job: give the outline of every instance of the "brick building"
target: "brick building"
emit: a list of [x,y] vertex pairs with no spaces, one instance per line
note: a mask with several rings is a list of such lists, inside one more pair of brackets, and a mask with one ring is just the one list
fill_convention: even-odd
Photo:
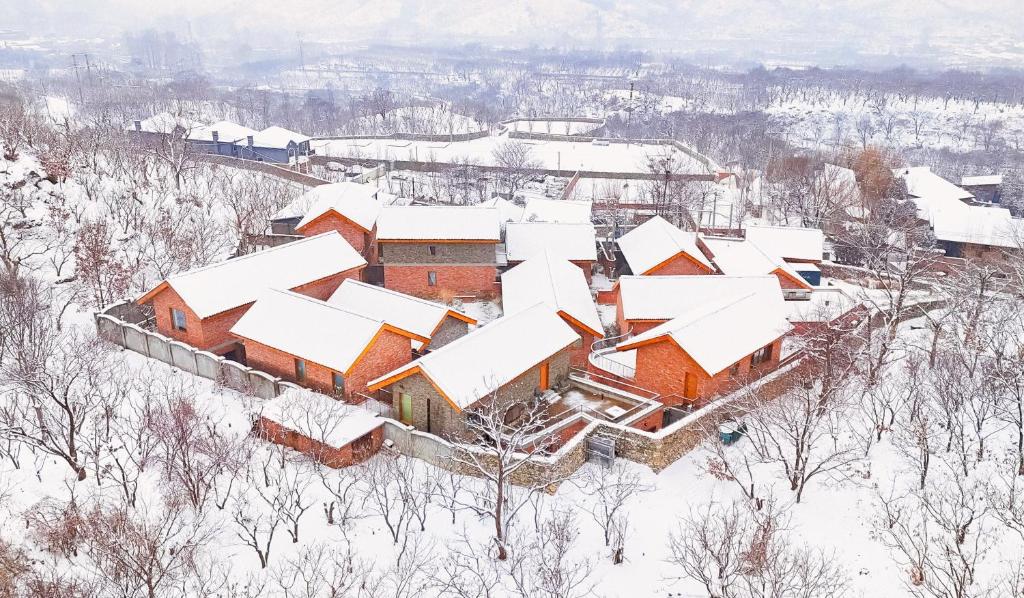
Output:
[[568,260],[581,269],[589,286],[592,276],[593,267],[597,260],[596,231],[591,223],[567,223],[521,222],[522,223],[507,223],[505,235],[506,255],[508,266],[513,267],[535,256],[546,252],[555,258]]
[[529,308],[498,319],[449,344],[371,382],[368,389],[391,399],[395,412],[402,422],[427,432],[445,437],[460,438],[466,431],[463,412],[492,396],[511,401],[529,402],[547,389],[559,387],[567,381],[570,368],[570,350],[581,342],[579,336],[547,305],[539,303]]
[[288,447],[332,468],[341,468],[362,462],[378,452],[384,441],[383,427],[384,420],[365,410],[354,407],[314,392],[290,390],[278,397],[261,403],[253,425],[253,433],[270,442]]
[[786,298],[803,298],[814,288],[793,266],[778,256],[770,254],[750,240],[727,237],[701,236],[697,239],[699,246],[722,274],[733,276],[752,276],[773,275],[777,277]]
[[331,232],[171,276],[136,301],[151,304],[154,310],[156,328],[161,334],[199,348],[222,354],[232,352],[236,343],[229,330],[267,288],[288,289],[323,300],[329,297],[346,278],[359,278],[367,263],[337,232]]
[[351,312],[379,320],[413,334],[412,349],[420,353],[435,350],[467,334],[470,325],[477,325],[475,319],[444,304],[433,302],[355,280],[346,280],[326,302]]
[[300,211],[304,214],[294,227],[296,233],[306,236],[311,236],[332,230],[339,232],[347,241],[371,263],[376,261],[374,250],[376,245],[375,241],[377,218],[383,205],[391,203],[395,197],[381,191],[373,185],[345,182],[319,186],[310,190],[297,200],[295,211]]
[[243,343],[246,365],[316,390],[359,402],[358,394],[365,393],[366,382],[412,361],[413,334],[378,320],[347,311],[324,301],[288,291],[270,290],[262,295],[231,329],[231,333]]
[[377,224],[377,258],[383,269],[383,281],[386,288],[420,297],[448,299],[459,296],[492,297],[497,294],[497,246],[500,240],[498,210],[487,208],[433,206],[382,207]]
[[623,259],[625,268],[620,268],[620,274],[647,275],[693,275],[712,274],[716,269],[698,247],[696,233],[683,231],[673,225],[660,216],[654,216],[618,239],[617,244]]
[[777,277],[768,275],[764,276],[685,275],[681,276],[623,276],[616,282],[616,320],[620,334],[641,334],[695,308],[712,303],[728,297],[737,297],[754,292],[783,296]]
[[501,275],[503,312],[511,315],[541,302],[553,309],[582,339],[580,346],[571,350],[571,363],[574,367],[583,368],[587,366],[589,353],[595,340],[603,338],[604,332],[589,286],[580,268],[566,260],[555,257],[549,252],[541,252]]
[[619,352],[635,351],[635,369],[633,384],[660,394],[660,400],[669,405],[704,402],[719,394],[726,393],[777,368],[780,360],[782,337],[792,329],[785,317],[784,302],[778,292],[765,290],[740,296],[726,297],[698,306],[666,322],[615,346]]

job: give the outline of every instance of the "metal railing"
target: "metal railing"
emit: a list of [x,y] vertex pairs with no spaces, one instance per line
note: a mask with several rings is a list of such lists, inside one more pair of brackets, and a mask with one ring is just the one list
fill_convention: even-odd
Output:
[[614,349],[607,349],[602,352],[591,353],[588,357],[589,361],[594,367],[617,376],[630,380],[634,379],[636,373],[635,368],[614,360],[605,357],[606,353],[614,352]]

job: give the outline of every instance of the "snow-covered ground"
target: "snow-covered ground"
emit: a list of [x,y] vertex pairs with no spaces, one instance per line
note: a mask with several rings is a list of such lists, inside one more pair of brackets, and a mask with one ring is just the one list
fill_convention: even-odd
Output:
[[[641,144],[613,143],[598,146],[590,142],[511,140],[529,146],[529,158],[538,162],[542,168],[565,171],[568,175],[577,170],[604,172],[639,173],[649,172],[648,163],[650,158],[658,159],[671,154],[677,154],[678,173],[708,174],[703,164],[670,146]],[[468,160],[479,165],[495,165],[495,151],[510,141],[506,136],[490,136],[467,141],[437,142],[384,139],[329,140],[310,142],[318,155],[379,160],[404,160],[428,162],[456,163]]]

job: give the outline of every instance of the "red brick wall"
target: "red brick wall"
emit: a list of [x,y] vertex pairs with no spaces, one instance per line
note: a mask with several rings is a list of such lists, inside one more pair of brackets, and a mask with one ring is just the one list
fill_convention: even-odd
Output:
[[369,233],[349,220],[340,216],[333,212],[329,212],[319,219],[303,228],[301,233],[308,237],[331,231],[337,231],[345,238],[356,251],[367,257],[367,248],[372,245]]
[[304,454],[332,468],[342,468],[364,461],[380,450],[384,439],[383,426],[377,427],[369,434],[370,440],[368,444],[355,451],[352,444],[337,448],[332,447],[310,438],[261,416],[254,424],[253,431],[257,436],[274,443],[291,448]]
[[[245,348],[246,360],[248,366],[268,373],[286,380],[298,383],[295,377],[295,356],[264,344],[248,339],[241,339]],[[333,396],[333,376],[334,370],[306,360],[306,379],[302,385]]]
[[315,281],[290,289],[301,294],[323,300],[328,299],[341,284],[345,280],[350,278],[356,280],[361,280],[365,266],[361,266]]
[[589,355],[595,339],[594,335],[578,327],[570,322],[568,322],[575,332],[581,336],[581,340],[578,347],[574,347],[570,349],[570,365],[577,368],[586,369],[589,363]]
[[[497,292],[496,278],[497,270],[495,266],[481,265],[387,265],[383,266],[384,274],[384,284],[386,288],[423,298],[437,299],[442,298],[447,299],[454,295],[470,295],[478,297],[494,297]],[[437,286],[428,286],[428,272],[432,271],[437,273]]]
[[632,428],[650,432],[654,432],[661,429],[663,420],[663,410],[660,408],[654,411],[650,414],[639,420],[630,424]]
[[412,355],[411,342],[409,338],[387,330],[383,330],[371,345],[366,353],[357,363],[346,379],[346,390],[348,394],[356,392],[366,393],[367,382],[390,372],[412,361]]
[[[248,309],[252,303],[240,306],[202,320],[188,307],[178,293],[173,288],[169,287],[152,298],[157,330],[164,335],[201,349],[209,349],[234,339],[228,332]],[[182,310],[186,316],[186,331],[175,330],[172,325],[170,308]]]
[[[353,393],[366,393],[366,382],[389,372],[411,361],[411,341],[406,337],[387,330],[381,332],[347,377],[345,377],[345,398],[351,398]],[[246,352],[247,365],[287,380],[299,383],[295,378],[295,360],[297,356],[249,339],[242,339]],[[334,370],[306,360],[306,379],[302,385],[330,395],[334,395],[333,380]]]
[[624,308],[621,299],[621,294],[618,294],[616,302],[616,321],[621,335],[627,331],[631,331],[635,335],[646,331],[666,321],[667,320],[626,320],[624,316]]
[[[710,274],[711,270],[704,266],[699,264],[682,253],[679,253],[668,261],[657,267],[648,273],[648,275],[703,275]],[[636,274],[645,274],[643,273],[633,273]]]
[[637,386],[662,394],[665,404],[674,405],[685,402],[685,374],[690,373],[697,377],[697,391],[694,401],[700,402],[716,395],[729,392],[740,386],[744,382],[761,376],[777,368],[781,351],[781,338],[773,343],[771,360],[751,370],[749,355],[740,360],[740,369],[736,376],[731,375],[728,367],[714,376],[708,376],[693,359],[671,341],[666,341],[645,345],[638,348],[635,378],[634,382]]

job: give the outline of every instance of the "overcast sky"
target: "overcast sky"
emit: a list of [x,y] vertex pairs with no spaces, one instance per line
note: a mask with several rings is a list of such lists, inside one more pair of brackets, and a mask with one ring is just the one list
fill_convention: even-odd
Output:
[[692,51],[695,40],[738,40],[756,46],[769,46],[790,40],[885,54],[909,46],[942,48],[952,40],[980,56],[1002,46],[1024,51],[1024,0],[372,0],[0,0],[0,26],[57,35],[117,36],[123,29],[164,28],[205,40],[240,38],[253,45],[303,37],[311,41],[437,41],[454,42],[487,41],[509,45],[539,44],[599,47],[627,44],[662,48],[678,41]]

